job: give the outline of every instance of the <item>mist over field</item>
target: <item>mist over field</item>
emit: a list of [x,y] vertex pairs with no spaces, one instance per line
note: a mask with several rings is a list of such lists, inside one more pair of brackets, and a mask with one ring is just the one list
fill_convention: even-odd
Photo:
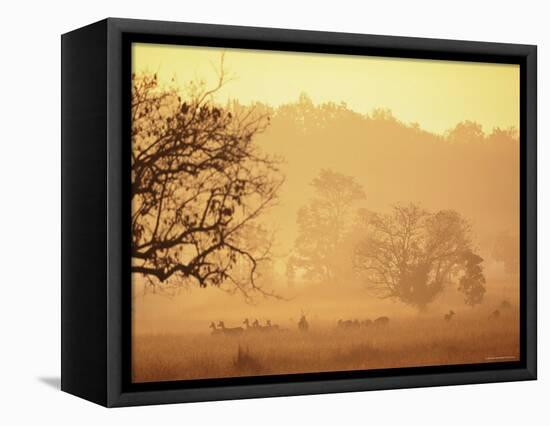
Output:
[[[266,100],[241,104],[237,97],[224,103],[216,100],[217,91],[226,83],[220,70],[218,87],[199,84],[168,89],[155,74],[136,74],[133,81],[133,259],[132,340],[133,380],[137,382],[437,365],[519,360],[519,141],[516,121],[505,128],[491,128],[466,117],[444,132],[427,131],[421,123],[404,122],[387,107],[360,113],[341,101],[315,103],[306,92],[273,106]],[[430,108],[429,99],[417,100],[418,108]],[[450,105],[461,100],[448,99]]]

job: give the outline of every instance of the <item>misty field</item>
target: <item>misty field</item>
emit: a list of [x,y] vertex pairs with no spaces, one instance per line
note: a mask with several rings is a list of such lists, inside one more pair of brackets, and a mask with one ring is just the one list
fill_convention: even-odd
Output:
[[[134,382],[143,382],[512,361],[519,359],[519,322],[517,312],[520,276],[518,92],[519,67],[495,67],[431,62],[287,53],[264,53],[193,46],[149,46],[136,43],[132,66],[131,179],[132,365]],[[467,106],[459,96],[474,80],[480,83]],[[415,88],[414,92],[395,91],[395,87]]]
[[310,331],[300,332],[295,326],[278,331],[248,331],[239,336],[213,335],[207,332],[190,334],[135,335],[133,341],[133,382],[141,382],[229,377],[372,369],[510,361],[519,359],[518,315],[512,311],[498,318],[490,318],[484,314],[445,321],[441,316],[433,317],[420,315],[416,318],[391,320],[389,325],[382,327],[373,326],[355,329],[340,329],[335,324],[310,322]]

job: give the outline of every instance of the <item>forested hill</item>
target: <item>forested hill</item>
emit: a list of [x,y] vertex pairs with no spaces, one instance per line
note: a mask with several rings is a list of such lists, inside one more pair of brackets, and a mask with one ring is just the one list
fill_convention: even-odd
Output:
[[258,142],[264,150],[284,157],[285,184],[281,191],[279,225],[289,230],[295,229],[295,215],[288,213],[296,211],[313,195],[310,183],[323,167],[354,177],[365,189],[366,199],[361,207],[379,211],[387,210],[394,203],[417,202],[429,210],[455,209],[471,221],[476,240],[488,249],[498,234],[517,231],[519,216],[519,143],[516,129],[484,129],[477,123],[465,120],[441,135],[423,130],[422,123],[403,123],[388,110],[379,109],[365,115],[351,110],[344,104],[331,103],[316,105],[305,95],[301,95],[297,102],[284,105],[274,109],[261,105],[256,106],[271,115],[271,124],[265,133],[258,136]]

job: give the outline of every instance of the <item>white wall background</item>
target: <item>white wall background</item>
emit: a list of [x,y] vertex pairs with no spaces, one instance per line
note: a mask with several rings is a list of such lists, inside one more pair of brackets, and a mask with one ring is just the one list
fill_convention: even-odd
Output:
[[349,32],[539,44],[539,218],[549,218],[550,149],[548,145],[550,102],[546,79],[550,74],[550,37],[547,8],[544,1],[479,1],[463,0],[454,2],[414,0],[369,2],[337,0],[326,2],[221,0],[183,1],[148,0],[116,1],[91,0],[66,2],[42,1],[3,2],[0,7],[1,24],[0,71],[1,146],[0,151],[0,328],[0,424],[131,424],[237,424],[241,425],[392,424],[452,425],[477,424],[548,424],[549,367],[546,363],[549,351],[549,314],[546,285],[550,277],[547,254],[550,249],[550,229],[547,221],[539,220],[539,381],[531,382],[236,401],[107,410],[58,391],[60,345],[60,34],[108,16]]

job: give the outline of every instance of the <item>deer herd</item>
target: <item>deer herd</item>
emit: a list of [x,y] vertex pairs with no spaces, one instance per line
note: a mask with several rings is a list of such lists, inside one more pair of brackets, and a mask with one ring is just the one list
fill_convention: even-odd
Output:
[[[268,318],[263,326],[257,319],[251,322],[248,318],[245,318],[242,323],[243,326],[233,327],[226,327],[224,321],[211,322],[209,326],[212,335],[217,335],[238,336],[244,333],[271,332],[285,332],[289,330],[272,323]],[[337,328],[342,329],[346,329],[371,327],[384,327],[388,325],[390,321],[388,317],[383,316],[372,320],[369,319],[360,321],[356,319],[354,320],[338,320],[337,324]],[[306,333],[309,329],[309,323],[304,313],[302,313],[297,324],[298,331]]]
[[356,319],[350,320],[344,320],[340,319],[337,323],[337,328],[342,329],[352,329],[374,327],[384,327],[389,325],[390,319],[384,315],[373,320],[369,319],[360,320]]
[[[237,336],[246,333],[254,333],[285,332],[289,330],[272,323],[268,318],[263,326],[256,318],[252,322],[246,317],[242,322],[242,326],[232,327],[226,327],[224,321],[211,322],[209,326],[212,335],[218,335]],[[374,328],[386,328],[390,323],[390,319],[386,316],[381,316],[373,320],[369,319],[358,320],[360,319],[339,319],[336,324],[336,329],[344,330]],[[502,313],[513,308],[508,301],[503,301],[495,310],[490,313],[489,320],[495,320],[499,319]],[[309,323],[306,318],[306,315],[303,311],[297,324],[297,329],[301,332],[307,332],[309,329]],[[452,321],[456,314],[453,310],[450,310],[443,315],[443,320],[448,323]]]
[[[265,325],[261,325],[257,318],[252,323],[247,317],[242,321],[243,326],[233,327],[226,327],[224,321],[218,321],[217,326],[215,322],[211,322],[209,326],[212,335],[221,335],[236,336],[241,335],[244,333],[267,332],[285,332],[289,330],[279,327],[279,325],[273,323],[268,318],[265,322]],[[303,332],[309,330],[309,324],[306,318],[306,314],[302,313],[297,325],[298,330]]]
[[246,317],[242,323],[244,327],[240,326],[236,327],[226,327],[224,321],[219,321],[216,326],[216,322],[211,322],[209,326],[212,335],[224,335],[235,336],[240,335],[246,332],[267,332],[282,331],[277,324],[272,324],[270,320],[266,321],[265,325],[261,325],[256,318],[252,323]]

